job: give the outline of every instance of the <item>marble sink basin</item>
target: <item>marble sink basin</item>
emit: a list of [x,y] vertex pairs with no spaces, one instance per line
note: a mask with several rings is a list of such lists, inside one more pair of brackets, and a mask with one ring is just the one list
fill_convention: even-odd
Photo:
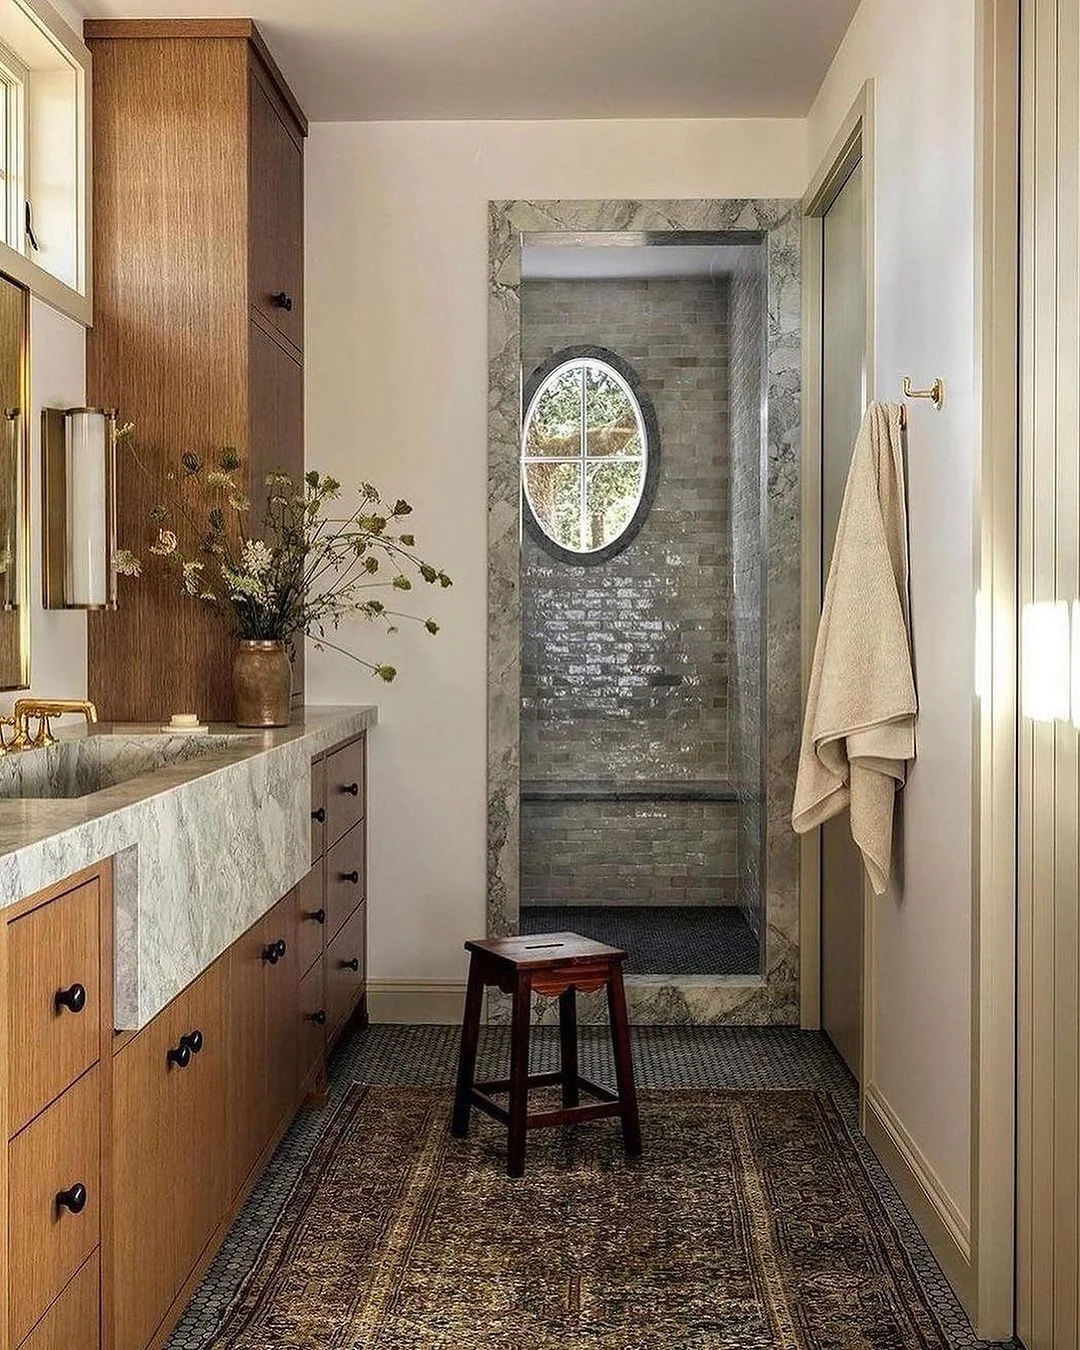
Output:
[[63,741],[44,749],[14,752],[0,758],[0,800],[29,799],[79,799],[202,758],[242,747],[249,738],[241,734],[209,734],[196,736],[111,733],[101,732]]

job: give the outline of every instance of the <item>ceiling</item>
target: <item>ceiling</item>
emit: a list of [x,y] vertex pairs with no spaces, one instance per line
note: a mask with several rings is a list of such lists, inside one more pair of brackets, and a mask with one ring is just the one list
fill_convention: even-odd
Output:
[[69,0],[76,10],[93,17],[254,17],[311,121],[478,119],[732,117],[800,117],[806,114],[859,0]]

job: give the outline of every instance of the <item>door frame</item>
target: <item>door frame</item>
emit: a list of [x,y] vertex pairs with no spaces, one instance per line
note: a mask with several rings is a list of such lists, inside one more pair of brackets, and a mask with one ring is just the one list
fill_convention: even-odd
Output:
[[[855,166],[861,160],[863,177],[863,233],[865,288],[864,328],[865,332],[864,406],[875,393],[874,180],[874,83],[869,79],[862,87],[809,186],[803,201],[803,377],[801,504],[801,649],[802,707],[806,702],[821,610],[822,578],[822,346],[824,282],[822,263],[825,216]],[[821,839],[819,829],[800,836],[800,1023],[804,1029],[820,1029],[822,952],[821,891]],[[864,877],[864,905],[861,1033],[860,1120],[863,1112],[863,1086],[870,1078],[869,992],[872,910]]]
[[[1019,216],[1020,0],[980,0],[976,7],[975,81],[976,326],[972,336],[976,358],[976,400],[980,421],[973,577],[978,589],[976,688],[972,706],[971,1077],[970,1263],[966,1270],[949,1260],[949,1246],[932,1202],[909,1187],[904,1193],[939,1258],[945,1261],[980,1338],[1008,1340],[1015,1323],[1017,1015],[1017,870],[1018,600]],[[874,90],[866,82],[804,197],[804,323],[802,507],[802,668],[804,705],[820,612],[821,572],[821,237],[823,213],[861,152],[865,187],[867,283],[867,400],[874,398]],[[820,1028],[821,927],[820,906],[820,841],[813,831],[800,844],[801,1020],[804,1029]],[[873,1077],[873,905],[867,896],[864,930],[862,1100]]]

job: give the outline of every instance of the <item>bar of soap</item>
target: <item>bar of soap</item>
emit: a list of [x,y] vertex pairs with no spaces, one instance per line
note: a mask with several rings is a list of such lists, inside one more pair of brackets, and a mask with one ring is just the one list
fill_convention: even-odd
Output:
[[206,734],[209,730],[208,725],[200,724],[197,714],[189,713],[176,713],[171,716],[170,723],[161,727],[162,732],[174,734],[191,735]]

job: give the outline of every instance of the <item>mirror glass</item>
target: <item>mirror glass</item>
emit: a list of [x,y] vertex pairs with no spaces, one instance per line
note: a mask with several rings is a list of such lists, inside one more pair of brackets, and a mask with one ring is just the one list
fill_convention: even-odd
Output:
[[28,687],[30,659],[28,521],[29,497],[28,382],[29,343],[28,332],[28,291],[20,285],[0,275],[0,689],[18,689]]

